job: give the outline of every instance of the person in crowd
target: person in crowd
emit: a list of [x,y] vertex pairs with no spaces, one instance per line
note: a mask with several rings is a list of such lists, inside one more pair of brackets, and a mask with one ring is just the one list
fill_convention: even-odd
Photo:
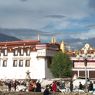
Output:
[[36,92],[41,92],[41,85],[39,81],[36,83]]
[[48,85],[51,92],[52,90],[52,84]]
[[36,80],[33,80],[32,84],[33,90],[32,88],[32,92],[35,92],[36,90]]
[[13,84],[14,89],[16,92],[17,83],[16,79]]
[[88,87],[88,91],[93,91],[93,84],[91,80],[90,83]]
[[33,88],[32,81],[30,81],[29,84],[28,90],[29,92],[33,91]]
[[65,82],[61,82],[61,89],[65,89]]
[[9,81],[8,86],[8,90],[10,93],[12,85],[11,81]]
[[71,79],[70,86],[70,90],[72,93],[73,89],[73,83]]
[[55,80],[52,85],[52,91],[55,92],[57,91],[57,85]]
[[43,93],[43,95],[50,95],[52,93],[50,93],[48,85],[46,85],[46,87]]
[[79,82],[79,89],[82,90],[83,88],[83,84],[82,86],[81,82]]
[[93,87],[93,91],[95,91],[95,82],[94,80]]

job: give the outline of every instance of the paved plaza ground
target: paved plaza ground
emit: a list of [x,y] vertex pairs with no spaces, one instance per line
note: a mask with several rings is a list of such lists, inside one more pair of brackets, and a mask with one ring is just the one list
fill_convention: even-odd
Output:
[[[35,92],[1,92],[0,95],[43,95],[43,93]],[[88,93],[53,93],[50,95],[92,95],[94,94]]]

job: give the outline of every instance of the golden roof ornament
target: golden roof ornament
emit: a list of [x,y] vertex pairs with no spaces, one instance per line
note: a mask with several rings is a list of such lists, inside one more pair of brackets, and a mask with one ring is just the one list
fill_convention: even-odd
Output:
[[56,38],[54,37],[51,38],[51,43],[56,43]]
[[65,45],[63,39],[60,45],[60,48],[63,53],[65,52]]

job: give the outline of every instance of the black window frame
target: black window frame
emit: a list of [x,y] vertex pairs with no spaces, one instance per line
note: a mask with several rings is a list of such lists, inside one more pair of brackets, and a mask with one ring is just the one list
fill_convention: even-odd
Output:
[[[2,68],[3,67],[7,67],[7,60],[3,60]],[[5,62],[6,62],[6,63],[5,64]]]
[[25,67],[30,67],[30,60],[26,60],[25,63]]
[[18,64],[17,60],[13,60],[13,67],[17,67],[17,62]]
[[[19,55],[22,56],[24,55],[24,50],[25,49],[21,48],[19,50]],[[23,50],[23,53],[20,51]]]
[[2,52],[0,49],[0,55],[1,57],[1,52]]
[[[27,48],[26,51],[26,56],[30,56],[30,48]],[[29,54],[28,52],[29,49]]]
[[[14,56],[18,56],[18,49],[14,49]],[[16,52],[17,50],[17,54]]]
[[[4,50],[3,48],[3,56],[8,56],[8,51],[6,47]],[[5,54],[5,52],[6,52],[6,53]]]
[[19,60],[19,67],[23,67],[23,60]]

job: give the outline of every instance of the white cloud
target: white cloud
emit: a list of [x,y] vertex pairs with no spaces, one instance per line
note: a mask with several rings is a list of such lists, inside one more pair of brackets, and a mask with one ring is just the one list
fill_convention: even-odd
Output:
[[[86,23],[80,22],[85,18],[91,16],[91,14],[89,13],[93,12],[91,8],[90,7],[91,4],[94,4],[91,2],[88,1],[90,0],[27,0],[24,2],[23,2],[20,0],[0,0],[0,27],[7,28],[23,28],[34,29],[52,33],[58,38],[63,40],[64,39],[69,39],[73,38],[78,39],[82,39],[82,40],[91,38],[95,36],[95,32],[94,34],[95,29],[91,28],[90,29],[90,30],[85,31],[86,27],[83,27],[90,24],[88,21],[84,21],[84,22],[88,22]],[[15,33],[14,35],[23,39],[32,39],[30,35],[19,35]],[[50,37],[52,36],[48,35],[43,35],[42,34],[41,39],[46,40]],[[78,29],[84,29],[84,32],[79,31]],[[69,32],[66,31],[66,29],[69,29]],[[76,29],[76,31],[71,30],[73,29]],[[79,41],[78,44],[81,44]],[[93,23],[95,23],[94,20]],[[90,2],[90,6],[89,4]],[[36,37],[35,35],[34,37]],[[75,20],[77,21],[74,21]],[[72,31],[74,32],[71,32]],[[32,36],[32,33],[31,34]]]
[[[70,18],[74,18],[79,19],[83,18],[89,15],[88,13],[88,9],[87,4],[88,0],[28,0],[25,2],[21,2],[21,0],[7,0],[7,3],[6,0],[0,0],[0,9],[3,9],[1,10],[0,11],[1,14],[0,19],[1,23],[0,24],[1,27],[18,28],[31,28],[40,29],[46,25],[49,23],[47,22],[51,22],[51,19],[45,17],[48,15],[61,15],[59,16],[63,15],[70,19]],[[65,24],[60,21],[60,23],[57,23],[64,27],[67,27],[66,22]],[[61,19],[64,19],[60,17],[60,20],[65,21]],[[52,18],[53,19],[54,19],[54,24],[56,20],[56,19]]]
[[95,29],[93,29],[83,32],[77,32],[73,34],[70,34],[70,38],[80,39],[83,40],[93,38],[95,37]]

